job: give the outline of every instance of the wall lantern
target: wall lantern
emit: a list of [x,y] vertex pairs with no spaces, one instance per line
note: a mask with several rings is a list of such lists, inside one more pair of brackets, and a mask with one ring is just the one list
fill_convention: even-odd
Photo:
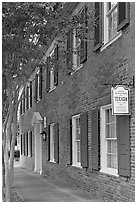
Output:
[[43,131],[40,133],[44,141],[45,140],[46,142],[47,138],[47,133],[44,131]]

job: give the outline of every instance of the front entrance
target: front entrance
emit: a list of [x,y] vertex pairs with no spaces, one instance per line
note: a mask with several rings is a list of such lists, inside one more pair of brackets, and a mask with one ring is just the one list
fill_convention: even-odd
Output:
[[38,173],[42,174],[42,138],[40,133],[42,129],[42,123],[43,119],[42,118],[38,112],[34,112],[33,118],[32,120],[32,124],[34,127],[34,139],[35,137],[34,141],[35,141],[34,147],[35,157],[34,162],[35,160],[34,167],[34,172],[40,172]]

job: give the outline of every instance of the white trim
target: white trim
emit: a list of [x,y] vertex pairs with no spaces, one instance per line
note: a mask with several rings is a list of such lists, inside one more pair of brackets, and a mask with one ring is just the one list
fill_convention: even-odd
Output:
[[49,93],[56,89],[56,86],[53,87],[53,88],[49,90]]
[[57,163],[55,162],[54,153],[55,149],[53,148],[55,148],[55,144],[54,131],[54,127],[55,123],[51,123],[53,124],[50,124],[50,162]]
[[[73,48],[74,52],[73,50],[72,61],[72,70],[73,70],[71,74],[71,75],[77,71],[82,67],[83,67],[83,63],[80,63],[80,53],[77,53],[78,48],[79,48],[80,45],[81,47],[81,41],[78,46],[77,44],[76,31],[74,28],[73,30]],[[78,62],[78,57],[79,59],[79,65]]]
[[41,130],[41,125],[40,121],[37,121],[34,127],[35,143],[35,167],[34,171],[37,172],[41,173],[42,171],[42,138],[40,134]]
[[103,41],[104,45],[101,47],[100,51],[102,51],[107,47],[113,43],[115,41],[122,35],[122,31],[116,32],[118,33],[109,40],[108,31],[108,17],[110,13],[112,13],[117,6],[117,4],[113,6],[111,10],[108,12],[107,9],[107,3],[109,2],[104,2],[104,19],[103,30],[104,36],[103,34],[104,38]]
[[112,104],[107,104],[109,105],[103,106],[101,107],[100,112],[100,122],[101,120],[100,129],[100,133],[101,149],[101,168],[100,172],[106,173],[109,174],[116,176],[118,176],[118,167],[117,169],[107,168],[107,153],[106,155],[107,146],[106,146],[107,144],[105,138],[105,134],[106,136],[105,131],[105,110],[112,108]]
[[120,31],[112,38],[111,39],[111,40],[107,42],[107,43],[102,46],[100,50],[102,51],[110,45],[115,41],[122,35],[122,31]]
[[110,171],[106,171],[100,170],[101,173],[103,173],[111,175],[118,177],[119,177],[118,173],[112,172],[112,170],[109,172]]
[[28,156],[29,158],[31,154],[30,153],[30,131],[28,131]]
[[31,157],[31,152],[32,150],[30,149],[30,145],[31,139],[30,141],[31,133],[33,131],[28,131],[28,157]]
[[72,75],[77,72],[77,71],[83,67],[83,63],[81,64],[80,65],[77,69],[76,69],[71,72],[71,76]]
[[78,114],[72,117],[72,159],[73,157],[72,162],[73,160],[72,166],[82,168],[81,166],[81,162],[77,162],[77,154],[76,139],[76,118],[80,118],[80,114]]

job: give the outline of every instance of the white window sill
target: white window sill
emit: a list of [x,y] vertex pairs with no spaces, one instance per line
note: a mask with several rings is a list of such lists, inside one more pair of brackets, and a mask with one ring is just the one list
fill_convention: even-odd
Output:
[[113,38],[102,46],[100,51],[103,51],[105,49],[115,41],[122,35],[122,31],[119,31]]
[[76,68],[77,69],[72,68],[73,72],[72,70],[71,74],[72,75],[77,72],[77,71],[83,67],[83,64],[80,65],[80,66]]
[[119,177],[118,172],[117,174],[117,170],[109,169],[110,168],[106,169],[103,169],[99,171],[102,173],[108,174],[114,176]]
[[79,164],[72,164],[72,166],[78,168],[82,169],[82,166]]
[[50,160],[51,163],[57,163],[53,160]]
[[54,89],[55,91],[56,86],[52,88],[49,90],[49,93],[53,91]]

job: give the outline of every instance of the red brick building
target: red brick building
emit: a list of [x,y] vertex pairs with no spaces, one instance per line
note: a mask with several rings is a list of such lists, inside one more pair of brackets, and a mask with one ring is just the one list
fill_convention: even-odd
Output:
[[[69,15],[78,15],[82,16],[82,21],[87,27],[95,21],[95,28],[88,30],[89,39],[85,40],[84,35],[77,36],[75,27],[68,34],[66,43],[63,48],[67,50],[68,56],[65,64],[61,58],[61,50],[56,37],[52,42],[45,52],[42,61],[46,65],[41,65],[35,69],[31,76],[29,81],[24,90],[25,97],[23,97],[20,107],[20,124],[21,164],[25,167],[60,181],[70,183],[89,192],[94,195],[99,196],[108,201],[135,201],[135,89],[134,85],[135,65],[135,2],[123,2],[119,3],[115,2],[86,2],[73,3],[66,3],[65,12]],[[129,91],[129,104],[130,114],[122,115],[113,115],[112,111],[111,88],[117,85],[124,85]],[[90,9],[92,14],[92,19],[86,17]],[[45,135],[39,134],[45,131]],[[86,28],[83,33],[87,32]]]

